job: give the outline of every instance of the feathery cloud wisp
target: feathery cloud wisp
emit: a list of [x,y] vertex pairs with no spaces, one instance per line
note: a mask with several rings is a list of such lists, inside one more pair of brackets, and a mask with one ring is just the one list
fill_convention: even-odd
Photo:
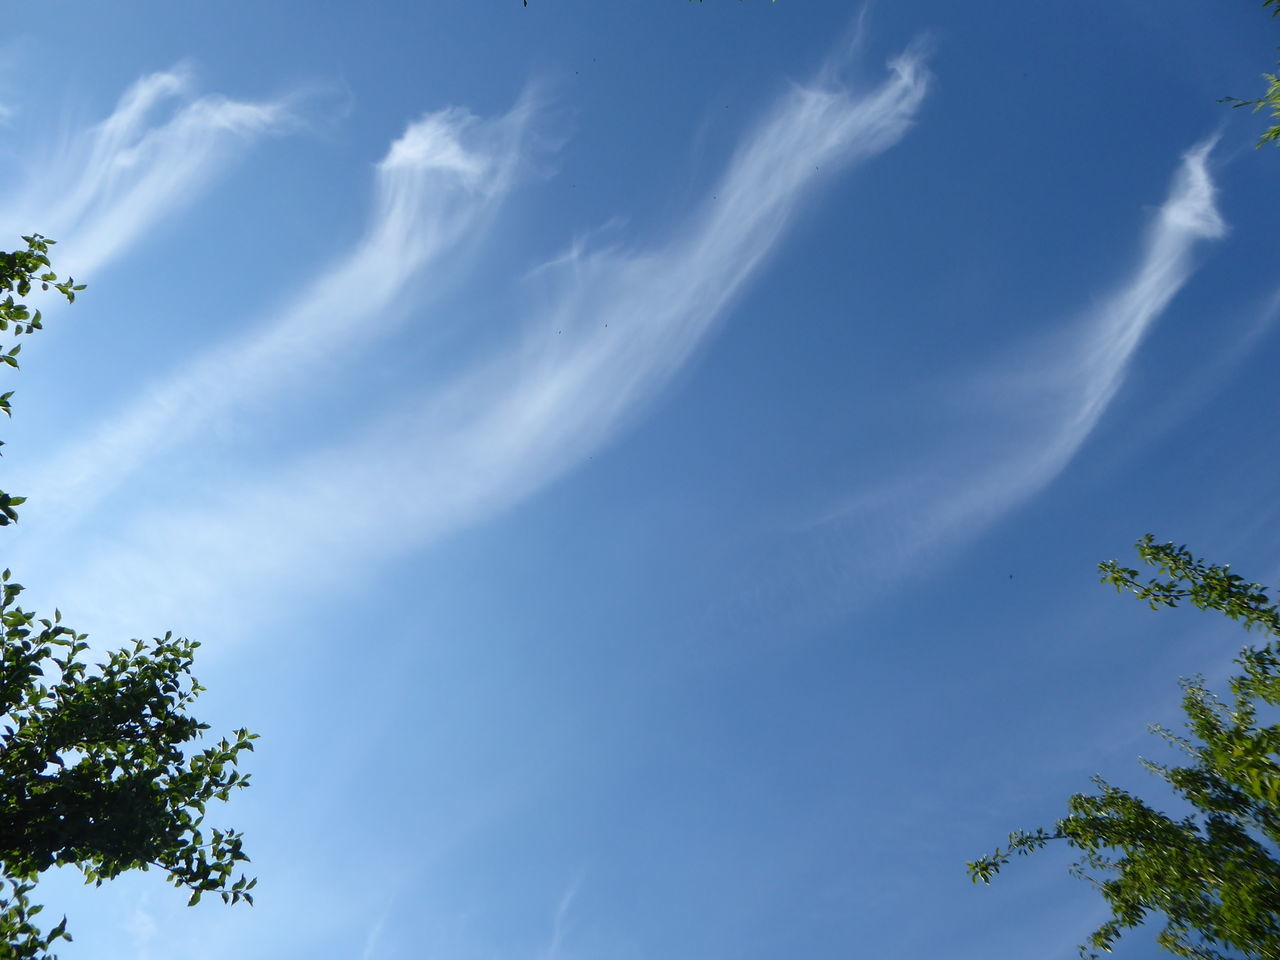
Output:
[[[10,235],[35,229],[60,240],[58,266],[61,272],[79,277],[94,273],[133,244],[149,229],[197,195],[245,144],[262,135],[280,132],[294,122],[285,102],[241,102],[214,95],[193,98],[189,75],[184,69],[153,74],[140,79],[123,95],[112,114],[97,125],[72,135],[54,156],[43,161],[38,171],[6,200],[2,229]],[[167,117],[162,111],[173,105]]]
[[573,881],[561,895],[556,907],[553,917],[550,940],[542,952],[543,960],[560,960],[562,953],[562,947],[566,934],[570,910],[577,895],[580,884],[580,879]]
[[861,492],[823,520],[849,526],[874,556],[878,572],[896,574],[925,555],[966,541],[1038,493],[1063,471],[1095,429],[1123,382],[1136,349],[1192,273],[1196,244],[1222,236],[1226,227],[1215,205],[1215,189],[1206,163],[1214,141],[1199,144],[1185,155],[1167,196],[1151,224],[1137,268],[1115,292],[1069,328],[966,380],[969,390],[948,388],[948,398],[975,392],[985,393],[985,414],[957,427],[949,444],[931,448],[928,469],[917,476],[899,479],[879,489]]
[[143,518],[129,527],[135,546],[113,545],[84,578],[106,592],[119,576],[150,582],[190,617],[193,602],[226,591],[225,579],[213,586],[207,570],[237,570],[237,577],[275,579],[308,566],[304,558],[341,554],[348,569],[487,517],[529,495],[597,450],[651,402],[707,338],[719,318],[770,254],[808,190],[822,177],[889,149],[906,133],[925,94],[928,80],[918,52],[908,52],[892,63],[890,77],[863,95],[835,85],[795,88],[782,98],[744,142],[702,204],[661,244],[648,251],[575,253],[553,267],[562,286],[521,347],[505,352],[436,394],[414,401],[349,447],[325,451],[268,480],[245,478],[226,507]]
[[358,324],[364,344],[400,316],[389,309],[410,281],[418,278],[438,256],[453,249],[501,203],[515,183],[525,131],[535,106],[527,97],[504,116],[485,122],[458,108],[431,113],[410,124],[376,168],[374,206],[364,237],[331,269],[327,269],[278,316],[212,350],[145,389],[125,410],[110,414],[89,438],[72,442],[30,485],[42,492],[38,509],[66,521],[88,510],[152,457],[188,438],[231,404],[247,405],[309,378],[315,365],[342,348],[347,356],[356,348],[341,334]]

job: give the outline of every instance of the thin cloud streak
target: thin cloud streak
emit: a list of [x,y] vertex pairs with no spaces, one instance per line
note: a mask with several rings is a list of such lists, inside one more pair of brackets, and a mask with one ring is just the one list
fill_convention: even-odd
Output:
[[377,954],[379,941],[386,924],[387,916],[384,912],[374,924],[367,935],[360,956],[360,960],[374,960]]
[[[419,280],[437,257],[454,249],[496,209],[515,183],[526,130],[535,108],[528,96],[504,116],[485,122],[456,107],[429,114],[410,124],[376,166],[374,207],[363,239],[290,302],[294,305],[269,322],[213,349],[147,389],[124,410],[108,416],[90,438],[75,442],[54,459],[41,476],[25,482],[42,491],[40,511],[65,523],[85,513],[151,459],[188,438],[229,406],[246,406],[312,377],[316,365],[333,357],[340,348],[346,357],[397,321],[400,315],[391,309],[411,281]],[[353,344],[347,334],[358,325],[361,337]]]
[[[862,545],[859,555],[872,555],[877,575],[866,582],[900,575],[908,566],[964,543],[1041,491],[1064,470],[1094,431],[1123,383],[1137,348],[1193,272],[1195,249],[1200,242],[1221,237],[1227,229],[1215,205],[1215,188],[1206,163],[1215,141],[1209,139],[1186,153],[1168,194],[1149,229],[1138,267],[1119,289],[1065,332],[978,374],[968,389],[951,387],[945,393],[952,398],[977,390],[985,393],[985,409],[994,410],[980,422],[961,425],[952,444],[931,455],[926,471],[856,495],[822,521],[845,526]],[[859,569],[859,579],[871,572]]]
[[189,73],[183,69],[143,76],[122,96],[114,111],[101,123],[77,133],[30,175],[30,180],[6,199],[3,229],[11,235],[36,229],[61,241],[57,264],[61,272],[79,277],[97,273],[163,219],[191,200],[254,139],[286,130],[296,122],[286,102],[242,102],[215,95],[192,98]]
[[646,251],[575,252],[550,269],[560,291],[520,345],[428,398],[415,401],[345,449],[323,450],[269,481],[239,488],[225,511],[215,507],[166,516],[145,516],[129,529],[134,549],[113,545],[76,584],[88,584],[109,608],[111,585],[121,578],[148,582],[188,619],[198,599],[214,606],[227,589],[226,579],[210,580],[209,571],[235,571],[234,580],[324,577],[306,558],[341,555],[347,571],[432,540],[512,506],[578,464],[636,417],[687,363],[771,252],[804,198],[820,179],[891,148],[907,132],[926,91],[928,79],[919,52],[911,50],[892,62],[888,79],[865,95],[834,85],[792,88],[744,142],[718,182],[667,243]]
[[391,449],[406,433],[420,437],[402,465],[443,504],[422,513],[405,504],[429,528],[446,529],[487,515],[534,491],[599,447],[641,411],[684,366],[776,244],[804,194],[824,169],[832,170],[884,151],[904,135],[925,92],[926,80],[920,61],[910,54],[894,62],[892,78],[872,94],[861,98],[844,89],[795,88],[745,143],[700,210],[663,246],[646,252],[576,252],[558,265],[564,282],[559,299],[535,327],[523,349],[501,359],[379,435],[363,452],[369,463],[387,462],[376,453]]
[[566,933],[570,910],[577,895],[580,884],[580,878],[574,880],[563,893],[560,898],[553,916],[551,935],[549,942],[542,952],[543,960],[561,960],[562,954],[562,946]]

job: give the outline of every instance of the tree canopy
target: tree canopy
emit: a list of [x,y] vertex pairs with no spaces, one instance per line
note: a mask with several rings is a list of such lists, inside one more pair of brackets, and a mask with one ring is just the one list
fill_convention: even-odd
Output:
[[[1280,74],[1264,73],[1263,78],[1267,83],[1266,91],[1262,96],[1251,99],[1242,99],[1234,97],[1224,97],[1222,102],[1229,103],[1236,107],[1252,107],[1255,112],[1263,110],[1269,111],[1275,122],[1263,132],[1258,141],[1258,146],[1270,143],[1280,143]],[[1263,0],[1263,8],[1271,8],[1272,17],[1280,16],[1280,0]]]
[[[99,884],[129,870],[160,868],[174,885],[188,891],[191,905],[209,891],[229,902],[251,901],[255,881],[235,871],[246,859],[239,832],[204,826],[206,806],[250,782],[236,768],[241,752],[253,749],[254,735],[243,729],[200,751],[188,747],[210,727],[187,712],[203,688],[190,672],[198,643],[168,635],[152,640],[137,640],[90,667],[83,658],[90,648],[85,636],[62,624],[60,612],[44,618],[17,605],[22,589],[5,569],[0,576],[0,960],[44,959],[57,939],[67,939],[66,918],[45,932],[34,921],[42,907],[30,899],[40,875],[53,866],[77,866],[88,882]],[[48,239],[35,235],[23,238],[28,247],[0,255],[0,331],[23,337],[41,328],[41,315],[20,301],[36,287],[55,290],[70,302],[83,286],[60,280],[50,267]],[[0,492],[0,526],[14,522],[25,498]],[[18,367],[19,343],[0,356],[10,367]],[[12,391],[0,396],[0,409],[11,415]]]
[[1135,795],[1095,778],[1096,792],[1072,795],[1065,816],[1052,827],[1011,833],[1007,846],[968,864],[971,879],[988,883],[1016,855],[1027,855],[1060,841],[1081,854],[1070,872],[1096,886],[1110,908],[1111,918],[1094,931],[1081,948],[1082,957],[1110,950],[1124,932],[1159,917],[1166,923],[1156,941],[1173,954],[1198,960],[1276,960],[1280,952],[1280,724],[1264,722],[1268,707],[1280,706],[1280,612],[1261,585],[1193,556],[1185,546],[1157,542],[1149,535],[1136,545],[1141,557],[1161,574],[1142,583],[1138,571],[1112,562],[1099,565],[1105,581],[1148,602],[1153,609],[1189,604],[1220,613],[1274,639],[1262,647],[1246,647],[1237,659],[1239,673],[1230,679],[1231,703],[1220,702],[1199,678],[1183,681],[1187,737],[1157,726],[1152,729],[1187,755],[1187,763],[1179,767],[1143,761],[1193,813],[1183,816],[1168,815]]

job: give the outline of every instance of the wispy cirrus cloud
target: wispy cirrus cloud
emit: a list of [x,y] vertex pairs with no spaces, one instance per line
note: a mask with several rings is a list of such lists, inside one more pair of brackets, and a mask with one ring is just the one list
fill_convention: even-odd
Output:
[[373,960],[377,957],[379,941],[386,924],[387,916],[384,912],[377,920],[366,935],[360,956],[360,960]]
[[411,282],[421,280],[440,256],[455,249],[499,207],[517,180],[528,125],[536,109],[533,97],[525,96],[508,114],[484,121],[457,107],[430,113],[408,125],[375,168],[373,205],[364,234],[333,266],[323,269],[306,289],[288,299],[290,307],[145,387],[125,408],[107,417],[89,437],[75,440],[29,483],[42,491],[40,510],[64,523],[89,510],[153,458],[189,438],[230,405],[250,406],[313,377],[314,365],[341,350],[348,358],[357,348],[346,334],[355,325],[362,331],[358,343],[368,344],[403,315],[390,309]]
[[562,949],[568,928],[568,922],[571,909],[581,883],[581,877],[573,881],[561,895],[557,904],[552,921],[550,938],[545,948],[541,951],[543,960],[561,960],[563,953]]
[[195,96],[189,70],[181,68],[142,77],[124,94],[106,120],[73,132],[6,198],[0,229],[8,235],[36,230],[61,240],[58,262],[59,271],[79,276],[95,273],[134,244],[147,231],[196,197],[248,144],[262,136],[285,131],[297,121],[287,101],[246,102],[215,95]]
[[1151,222],[1135,270],[1093,309],[1045,339],[1017,349],[940,390],[938,405],[961,408],[948,438],[930,444],[925,467],[916,474],[898,477],[884,485],[859,491],[822,518],[818,526],[842,525],[861,545],[858,552],[878,574],[859,568],[858,580],[867,583],[898,574],[925,557],[964,543],[1038,493],[1064,470],[1094,431],[1123,383],[1136,350],[1193,272],[1197,245],[1225,234],[1226,226],[1217,209],[1208,160],[1214,139],[1198,144],[1185,155],[1165,199]]
[[296,577],[311,557],[341,554],[346,569],[434,539],[505,509],[561,475],[606,443],[651,403],[709,336],[730,305],[773,252],[798,207],[821,179],[882,153],[906,135],[929,85],[921,54],[913,49],[892,61],[888,78],[875,88],[860,92],[831,82],[793,88],[772,107],[740,145],[723,174],[689,216],[672,228],[666,240],[649,249],[576,251],[547,268],[556,291],[517,344],[482,363],[452,383],[406,403],[348,446],[320,451],[269,478],[245,477],[237,482],[224,511],[217,506],[141,518],[129,528],[133,546],[116,543],[84,577],[109,594],[118,577],[156,582],[157,590],[189,615],[196,598],[225,592],[226,582],[210,583],[209,569],[230,570],[249,579]]

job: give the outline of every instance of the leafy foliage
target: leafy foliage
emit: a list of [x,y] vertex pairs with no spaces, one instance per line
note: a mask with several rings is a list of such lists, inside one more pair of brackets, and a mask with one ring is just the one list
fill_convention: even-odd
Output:
[[[1267,89],[1264,95],[1254,99],[1244,100],[1233,97],[1225,97],[1221,102],[1229,103],[1236,107],[1252,107],[1254,111],[1269,110],[1275,123],[1265,130],[1258,140],[1257,147],[1269,143],[1280,143],[1280,75],[1264,72],[1263,77],[1267,84]],[[1273,18],[1280,15],[1280,0],[1264,0],[1263,5],[1264,9],[1270,7]]]
[[[86,637],[63,625],[59,611],[44,619],[17,606],[21,588],[4,569],[0,585],[0,960],[53,960],[47,950],[59,939],[69,940],[65,919],[45,933],[33,921],[43,908],[29,899],[41,873],[55,866],[76,866],[90,883],[100,885],[126,871],[157,867],[196,904],[205,892],[218,893],[225,902],[251,901],[255,881],[234,872],[246,858],[238,832],[204,827],[206,805],[248,785],[249,778],[236,769],[241,752],[252,749],[256,736],[243,729],[203,750],[183,749],[209,729],[187,712],[203,688],[190,674],[197,643],[169,635],[149,641],[137,640],[90,668],[82,658],[89,648]],[[48,239],[35,235],[24,238],[28,249],[0,254],[0,330],[26,336],[41,327],[40,313],[15,300],[39,285],[72,301],[83,286],[60,280],[50,268]],[[0,526],[12,523],[24,498],[0,493]],[[0,358],[17,368],[18,344]],[[10,415],[12,392],[0,395],[0,409]]]
[[[36,285],[46,291],[53,287],[70,302],[74,302],[77,291],[84,289],[84,285],[76,285],[73,280],[60,281],[52,270],[47,250],[55,242],[38,235],[22,237],[28,249],[0,253],[0,293],[6,296],[0,303],[0,332],[11,331],[17,337],[41,329],[41,314],[37,309],[33,314],[26,305],[14,298],[27,296]],[[0,491],[0,526],[6,526],[17,519],[16,507],[26,500]],[[17,369],[21,343],[16,343],[7,352],[0,350],[0,362]],[[13,391],[0,394],[0,412],[11,417]]]
[[1158,544],[1149,533],[1134,545],[1141,560],[1157,569],[1162,576],[1150,578],[1145,584],[1138,582],[1139,571],[1121,566],[1115,561],[1099,564],[1103,582],[1115,586],[1118,591],[1129,591],[1149,603],[1152,609],[1177,606],[1184,601],[1201,609],[1221,612],[1250,630],[1256,629],[1280,638],[1280,608],[1271,603],[1263,585],[1248,582],[1225,566],[1212,565],[1194,557],[1185,545],[1176,547],[1171,543]]
[[[1232,704],[1221,704],[1198,678],[1184,682],[1183,706],[1189,738],[1158,727],[1152,728],[1190,758],[1184,767],[1142,761],[1196,811],[1193,815],[1174,819],[1135,796],[1096,778],[1097,793],[1071,796],[1066,814],[1053,828],[1011,833],[1008,845],[967,865],[972,880],[988,883],[1014,855],[1027,855],[1060,840],[1082,854],[1071,871],[1099,889],[1113,914],[1081,947],[1082,957],[1109,950],[1126,930],[1142,925],[1152,916],[1163,916],[1166,924],[1156,941],[1177,956],[1205,960],[1276,960],[1280,955],[1280,726],[1259,721],[1259,706],[1280,706],[1280,645],[1274,640],[1262,648],[1246,648],[1236,661],[1242,670],[1230,682]],[[1196,558],[1183,546],[1156,543],[1149,534],[1136,545],[1141,558],[1156,567],[1161,575],[1140,583],[1137,571],[1112,562],[1099,565],[1104,581],[1144,599],[1155,609],[1186,603],[1224,615],[1280,639],[1280,613],[1263,588],[1221,567]]]

